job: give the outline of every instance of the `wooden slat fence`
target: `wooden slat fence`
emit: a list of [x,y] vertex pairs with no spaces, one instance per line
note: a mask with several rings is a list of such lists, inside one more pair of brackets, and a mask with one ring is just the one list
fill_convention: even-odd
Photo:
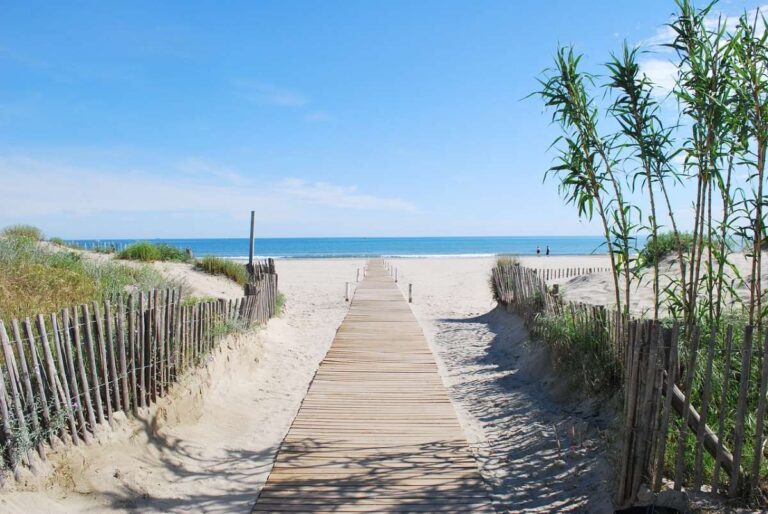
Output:
[[182,299],[180,290],[166,289],[115,297],[104,301],[64,309],[56,313],[0,323],[0,340],[3,357],[0,366],[0,441],[4,468],[15,469],[20,462],[29,462],[29,451],[36,451],[45,459],[45,445],[56,445],[60,441],[76,444],[88,443],[99,424],[111,423],[115,412],[135,413],[163,397],[182,374],[200,364],[226,334],[258,324],[264,324],[276,313],[277,279],[273,263],[267,272],[262,272],[247,285],[247,294],[238,300],[217,300],[187,305]]
[[664,487],[699,490],[704,486],[725,496],[740,497],[754,505],[767,506],[763,490],[768,484],[768,467],[764,459],[766,403],[768,382],[768,336],[758,341],[751,326],[718,328],[694,327],[687,334],[676,324],[623,318],[618,312],[599,306],[566,302],[550,289],[540,273],[518,265],[493,268],[492,279],[496,300],[521,316],[534,337],[550,343],[551,348],[561,348],[565,344],[563,332],[555,328],[565,322],[576,334],[589,334],[592,339],[589,358],[606,372],[608,383],[621,388],[624,403],[616,488],[617,505],[628,505],[634,501],[643,482],[656,493]]
[[573,268],[531,268],[535,273],[545,281],[550,281],[574,278],[574,277],[597,273],[610,272],[610,267],[575,267]]

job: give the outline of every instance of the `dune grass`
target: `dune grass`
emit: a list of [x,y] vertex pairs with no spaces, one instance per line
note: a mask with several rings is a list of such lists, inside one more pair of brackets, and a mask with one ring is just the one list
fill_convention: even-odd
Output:
[[227,277],[240,285],[244,285],[248,279],[248,274],[245,266],[234,261],[212,256],[205,256],[196,263],[196,269],[212,275],[219,275]]
[[43,239],[43,234],[41,230],[34,226],[21,224],[7,226],[0,232],[0,236],[7,238],[17,238],[19,237],[29,239],[35,241],[39,241]]
[[507,266],[520,266],[520,260],[517,255],[509,254],[499,254],[496,258],[496,266],[500,268]]
[[146,262],[160,261],[187,262],[191,260],[190,256],[182,249],[166,244],[161,243],[159,244],[143,241],[134,243],[125,247],[122,251],[117,254],[118,259],[139,261]]
[[683,233],[675,234],[670,232],[659,234],[654,242],[653,238],[648,238],[644,246],[640,251],[638,255],[638,262],[645,267],[651,267],[658,264],[665,257],[681,251],[685,254],[690,251],[693,244],[693,236],[689,233]]
[[51,251],[25,235],[0,238],[0,319],[6,320],[51,312],[73,305],[101,299],[106,295],[135,290],[146,290],[171,286],[159,273],[147,266],[128,266],[113,262],[98,262],[84,259],[78,253],[65,251]]

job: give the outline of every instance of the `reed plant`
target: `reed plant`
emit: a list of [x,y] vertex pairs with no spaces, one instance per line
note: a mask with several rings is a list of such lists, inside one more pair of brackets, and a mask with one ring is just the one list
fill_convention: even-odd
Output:
[[[585,71],[581,57],[570,45],[557,48],[553,67],[545,71],[537,93],[562,133],[553,143],[558,159],[544,177],[556,177],[565,202],[576,206],[579,217],[599,220],[611,264],[616,307],[626,315],[630,306],[632,281],[643,280],[647,268],[653,288],[653,318],[681,324],[681,363],[697,352],[691,388],[683,391],[698,406],[710,390],[707,424],[720,432],[726,445],[733,444],[741,369],[743,327],[753,330],[745,427],[744,465],[756,482],[768,475],[766,464],[751,460],[765,445],[764,422],[755,413],[767,406],[759,393],[764,380],[765,325],[768,307],[762,284],[762,253],[766,246],[766,157],[768,153],[768,23],[760,10],[742,15],[735,24],[715,15],[716,1],[697,8],[691,0],[676,0],[677,11],[668,27],[672,36],[668,44],[677,73],[666,109],[677,107],[677,120],[667,125],[668,111],[663,117],[658,88],[640,69],[641,50],[626,44],[606,61],[602,76]],[[596,383],[588,372],[590,363],[599,370],[601,355],[583,351],[585,336],[605,345],[620,344],[622,333],[610,338],[578,332],[566,313],[537,321],[564,364],[581,374],[587,385]],[[709,480],[714,479],[714,462],[710,457],[685,453],[685,459],[695,459],[689,470],[701,466]],[[672,254],[676,265],[662,287],[660,260]],[[690,205],[692,220],[690,233],[683,232],[677,214]],[[742,273],[734,260],[734,251],[740,246],[749,262],[749,271]],[[633,256],[635,234],[646,236],[646,246]],[[701,346],[694,348],[694,333],[701,333]],[[671,438],[668,452],[674,452],[677,443]],[[693,448],[690,434],[684,444]],[[677,186],[678,195],[669,194]]]

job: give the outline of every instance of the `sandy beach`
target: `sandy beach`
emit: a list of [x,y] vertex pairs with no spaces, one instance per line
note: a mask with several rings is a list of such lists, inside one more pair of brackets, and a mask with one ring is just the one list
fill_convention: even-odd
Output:
[[[154,512],[247,512],[267,477],[276,452],[295,415],[312,378],[346,312],[345,282],[354,282],[363,259],[278,260],[279,287],[286,296],[285,313],[260,331],[229,338],[204,369],[187,377],[170,396],[135,420],[122,420],[91,445],[60,450],[51,456],[48,471],[39,477],[28,475],[0,498],[0,512],[72,512],[122,512],[137,509]],[[414,310],[437,358],[440,371],[481,471],[500,510],[522,505],[531,511],[572,510],[606,511],[611,504],[605,486],[607,467],[601,447],[601,430],[607,422],[593,405],[570,396],[550,372],[543,352],[530,344],[523,326],[514,316],[495,307],[487,281],[494,260],[490,258],[396,259],[402,291],[414,284]],[[541,257],[548,266],[587,266],[598,258]],[[189,284],[205,281],[199,274],[177,265],[173,271]]]

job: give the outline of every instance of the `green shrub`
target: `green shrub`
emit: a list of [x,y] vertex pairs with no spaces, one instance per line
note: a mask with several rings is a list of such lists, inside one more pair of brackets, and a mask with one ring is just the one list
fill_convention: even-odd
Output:
[[656,242],[649,236],[644,247],[639,253],[638,257],[641,265],[650,267],[659,262],[665,257],[669,255],[674,254],[681,250],[685,253],[689,251],[693,243],[693,236],[689,233],[681,233],[676,237],[674,233],[663,233],[658,235]]
[[204,256],[196,265],[197,269],[213,275],[222,275],[234,281],[240,285],[244,285],[248,279],[248,274],[245,266],[230,260],[212,256]]
[[37,245],[35,241],[23,237],[0,239],[0,318],[5,320],[53,312],[64,307],[102,299],[106,295],[121,293],[131,290],[147,290],[172,286],[155,270],[146,266],[128,266],[110,261],[93,261],[83,258],[81,254],[67,251],[54,251]]
[[282,292],[278,292],[276,299],[276,314],[277,316],[281,316],[284,311],[286,302],[286,298],[284,294]]
[[39,241],[43,239],[43,235],[39,228],[30,225],[18,224],[4,228],[0,234],[1,235],[6,238],[26,238],[35,241]]
[[118,255],[118,259],[130,260],[134,260],[146,262],[161,261],[188,262],[190,259],[189,255],[182,249],[166,244],[157,244],[149,242],[136,242],[124,248]]

